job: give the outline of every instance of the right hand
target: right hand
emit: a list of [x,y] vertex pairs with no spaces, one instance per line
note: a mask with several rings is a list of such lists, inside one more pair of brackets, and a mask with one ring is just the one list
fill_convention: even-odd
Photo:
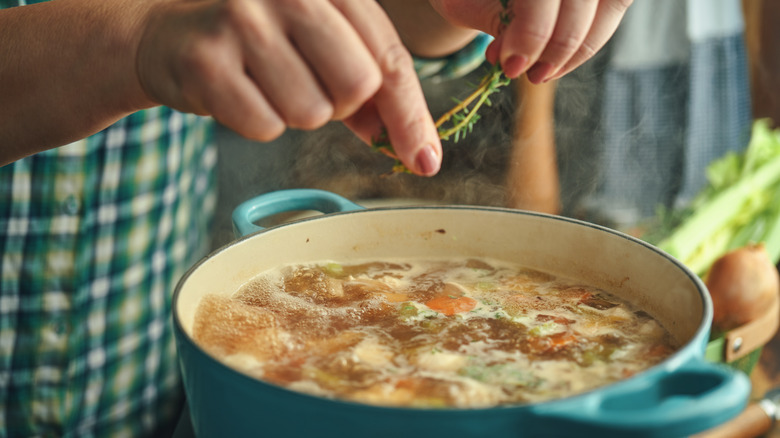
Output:
[[558,78],[573,70],[593,56],[611,37],[633,0],[513,0],[509,2],[509,14],[511,21],[507,24],[501,22],[502,5],[498,0],[430,0],[433,7],[447,20],[463,27],[479,29],[496,37],[487,50],[486,56],[491,63],[499,62],[508,77],[515,78],[527,71],[530,82],[537,83]]
[[392,23],[380,6],[373,0],[170,0],[150,10],[137,55],[137,71],[140,83],[151,100],[179,110],[212,116],[226,126],[251,139],[270,142],[288,127],[309,130],[318,128],[331,120],[341,120],[367,143],[385,127],[400,160],[417,174],[432,175],[438,171],[441,158],[441,144],[408,52],[401,42]]

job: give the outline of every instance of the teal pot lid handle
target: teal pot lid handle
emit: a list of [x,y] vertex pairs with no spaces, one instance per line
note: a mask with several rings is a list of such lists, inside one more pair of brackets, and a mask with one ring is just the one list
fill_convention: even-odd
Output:
[[581,436],[597,435],[601,437],[618,436],[645,437],[682,437],[708,429],[736,416],[743,410],[750,395],[750,381],[744,373],[721,364],[713,364],[700,357],[695,357],[681,367],[671,370],[662,370],[659,376],[642,377],[562,402],[538,405],[535,410],[538,415],[554,421],[545,422],[553,427],[550,436],[567,436],[573,432]]
[[281,213],[297,211],[313,210],[325,213],[332,213],[364,209],[363,207],[354,203],[343,197],[327,191],[312,189],[290,189],[267,193],[248,200],[236,207],[232,215],[234,231],[239,238],[264,229],[254,223],[257,221]]

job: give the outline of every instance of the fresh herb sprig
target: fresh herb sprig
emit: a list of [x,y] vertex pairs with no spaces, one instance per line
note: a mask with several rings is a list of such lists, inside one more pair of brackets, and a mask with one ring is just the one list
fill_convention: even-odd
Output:
[[[483,105],[491,106],[490,96],[512,81],[504,75],[500,64],[496,63],[489,69],[469,96],[462,100],[456,100],[456,105],[439,118],[435,124],[438,130],[439,138],[446,141],[452,137],[455,143],[473,131],[473,127],[480,118],[478,111]],[[387,132],[383,130],[379,137],[372,138],[371,149],[384,154],[395,160],[391,173],[412,173],[409,169],[401,162],[388,138]],[[504,27],[510,22],[512,17],[509,8],[509,0],[499,0],[502,6],[500,17],[501,22]]]
[[[484,105],[491,106],[490,96],[494,93],[497,92],[499,88],[510,83],[510,79],[506,77],[501,69],[499,64],[495,64],[482,79],[479,85],[468,97],[463,100],[458,102],[453,108],[443,115],[437,120],[436,126],[439,130],[440,139],[447,140],[454,135],[454,141],[456,142],[473,130],[474,124],[478,121],[480,117],[478,113],[479,108]],[[451,126],[447,127],[445,124],[452,120]],[[474,106],[470,106],[473,102]]]
[[[494,64],[483,77],[472,93],[463,100],[456,100],[456,105],[440,117],[435,124],[438,129],[439,138],[446,141],[452,139],[457,142],[473,131],[473,127],[480,118],[478,111],[483,105],[491,106],[490,96],[495,93],[502,87],[509,84],[511,80],[505,76],[499,64]],[[372,139],[371,148],[396,160],[392,168],[392,173],[411,173],[409,169],[399,160],[385,130],[379,137]]]

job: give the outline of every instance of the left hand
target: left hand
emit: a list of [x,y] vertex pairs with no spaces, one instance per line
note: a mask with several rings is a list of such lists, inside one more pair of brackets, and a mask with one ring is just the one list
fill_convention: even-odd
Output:
[[181,111],[210,115],[243,136],[260,141],[269,141],[279,136],[286,128],[313,130],[332,120],[341,120],[366,143],[381,133],[384,126],[399,159],[416,174],[430,176],[439,170],[442,155],[440,140],[410,56],[389,17],[374,0],[281,1],[277,0],[149,0],[157,3],[144,17],[147,21],[138,40],[136,69],[139,83],[151,103],[163,104]]
[[508,12],[511,20],[506,26],[501,20],[503,10],[500,0],[430,0],[431,5],[446,19],[457,25],[481,30],[497,37],[488,48],[486,55],[491,64],[499,61],[507,77],[514,78],[525,72],[530,81],[536,83],[558,78],[573,70],[593,56],[612,36],[632,0],[510,0]]

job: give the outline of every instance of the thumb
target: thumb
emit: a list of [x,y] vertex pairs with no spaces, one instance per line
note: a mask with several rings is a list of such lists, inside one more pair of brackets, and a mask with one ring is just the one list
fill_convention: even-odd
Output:
[[[379,140],[388,145],[395,145],[394,140],[399,143],[405,141],[387,130],[374,100],[369,100],[358,111],[342,121],[356,136],[369,145],[376,145]],[[433,136],[431,141],[423,142],[411,140],[411,148],[407,142],[407,147],[402,147],[392,151],[387,154],[401,161],[409,170],[418,175],[425,176],[433,176],[440,170],[442,153],[440,141],[437,136]]]

